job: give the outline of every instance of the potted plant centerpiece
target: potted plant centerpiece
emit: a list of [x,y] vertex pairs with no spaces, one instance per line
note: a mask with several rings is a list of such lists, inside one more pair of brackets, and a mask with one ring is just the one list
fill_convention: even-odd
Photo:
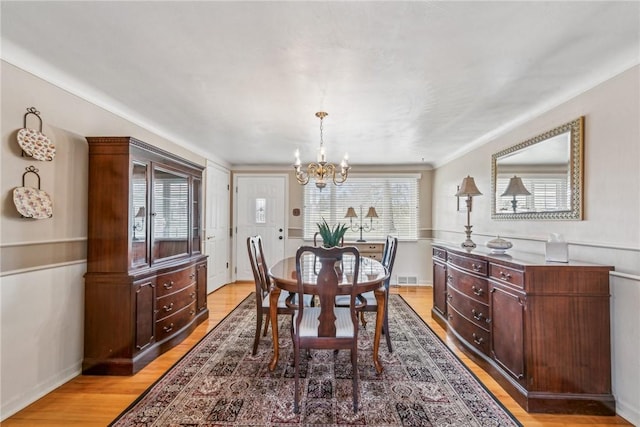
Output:
[[323,217],[322,222],[317,224],[319,231],[319,233],[323,241],[323,247],[329,248],[341,245],[344,235],[348,229],[347,225],[338,223],[332,229]]

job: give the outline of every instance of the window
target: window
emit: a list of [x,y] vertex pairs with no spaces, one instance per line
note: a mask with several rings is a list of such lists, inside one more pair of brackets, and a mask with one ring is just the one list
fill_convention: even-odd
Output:
[[188,236],[189,228],[188,218],[189,184],[188,178],[177,175],[157,169],[154,172],[154,237],[161,239],[183,239]]
[[[568,178],[566,174],[533,174],[529,175],[523,174],[521,177],[524,185],[531,194],[530,196],[516,196],[518,212],[532,212],[563,211],[570,210],[570,192],[567,191],[568,182]],[[507,212],[512,211],[512,205],[511,203],[513,196],[500,196],[505,190],[509,182],[510,176],[499,176],[496,183],[496,189],[497,199],[496,212]]]
[[[359,224],[367,227],[373,224],[373,230],[363,232],[363,237],[367,240],[382,240],[389,234],[404,240],[417,240],[418,196],[418,175],[414,174],[404,175],[378,175],[374,177],[351,177],[340,186],[329,185],[320,191],[311,181],[304,189],[304,240],[311,240],[318,229],[316,225],[324,219],[332,226],[338,223],[345,223],[349,226],[353,225],[345,235],[345,241],[356,241],[360,236]],[[362,215],[366,215],[370,206],[375,207],[378,217],[371,222],[370,218],[362,218],[360,207],[362,207]],[[348,207],[353,207],[358,216],[351,222],[345,217]]]

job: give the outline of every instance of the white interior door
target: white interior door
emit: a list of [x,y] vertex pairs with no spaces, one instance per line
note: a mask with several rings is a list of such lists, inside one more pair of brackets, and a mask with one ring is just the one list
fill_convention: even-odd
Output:
[[287,175],[235,175],[236,198],[235,209],[236,238],[235,240],[236,280],[254,280],[248,257],[246,242],[247,237],[258,234],[262,236],[267,263],[271,265],[283,258],[285,253],[286,202],[288,193]]
[[209,256],[208,263],[207,293],[209,293],[231,281],[230,256],[230,239],[229,235],[230,223],[230,172],[208,161],[206,175],[206,197],[205,230],[205,253]]

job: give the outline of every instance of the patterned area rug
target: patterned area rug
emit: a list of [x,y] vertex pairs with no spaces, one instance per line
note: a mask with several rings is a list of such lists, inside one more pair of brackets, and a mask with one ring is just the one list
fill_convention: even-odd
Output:
[[267,366],[272,354],[271,334],[262,338],[257,355],[250,355],[255,328],[255,301],[253,293],[246,299],[182,359],[113,422],[111,426],[286,426],[318,425],[417,426],[516,426],[520,425],[446,346],[399,295],[390,295],[389,320],[394,352],[388,353],[383,336],[380,347],[380,356],[385,370],[380,376],[376,373],[371,359],[375,313],[367,313],[367,327],[360,330],[359,339],[360,410],[354,415],[352,405],[351,366],[348,351],[311,351],[311,357],[301,369],[303,395],[299,414],[293,414],[293,357],[289,317],[280,315],[280,359],[275,372],[269,372]]

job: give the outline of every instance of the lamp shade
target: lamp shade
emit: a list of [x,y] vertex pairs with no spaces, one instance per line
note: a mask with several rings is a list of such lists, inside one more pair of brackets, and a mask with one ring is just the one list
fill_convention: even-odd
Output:
[[514,175],[510,180],[508,185],[504,193],[500,196],[508,196],[527,195],[532,194],[527,190],[522,181],[521,178]]
[[456,196],[477,196],[482,194],[478,189],[475,183],[473,178],[467,175],[463,180],[457,193],[456,192]]
[[368,211],[365,217],[368,218],[378,218],[378,215],[375,209],[376,208],[372,206],[370,207],[369,207]]
[[357,215],[353,207],[349,207],[345,216],[345,218],[357,218]]
[[135,216],[136,218],[145,217],[145,208],[143,205],[142,208],[141,206]]

